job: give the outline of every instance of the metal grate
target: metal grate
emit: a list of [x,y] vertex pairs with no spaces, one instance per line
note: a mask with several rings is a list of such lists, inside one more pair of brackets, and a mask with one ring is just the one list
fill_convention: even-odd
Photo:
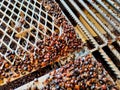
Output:
[[[33,47],[37,49],[38,47],[37,43],[40,41],[45,39],[45,37],[49,37],[50,36],[55,32],[59,33],[60,34],[62,33],[61,30],[62,32],[61,28],[56,25],[55,25],[54,21],[54,17],[53,17],[46,12],[45,13],[44,9],[41,4],[37,1],[36,1],[33,3],[29,2],[31,1],[23,0],[17,0],[19,1],[13,0],[3,0],[1,1],[0,10],[1,8],[0,15],[0,46],[1,50],[0,51],[0,55],[6,59],[7,61],[8,62],[13,65],[16,59],[17,58],[21,58],[23,61],[25,58],[27,53],[29,53],[31,48]],[[8,57],[9,54],[15,54],[14,60],[13,61],[12,57]],[[24,52],[24,54],[22,56],[21,53],[23,50]],[[1,65],[1,69],[3,66],[4,65]]]
[[[55,1],[59,4],[67,18],[69,19],[74,26],[77,32],[84,42],[86,42],[87,45],[93,56],[100,62],[101,62],[104,67],[108,72],[115,82],[120,79],[120,51],[119,53],[120,43],[119,39],[120,37],[120,33],[119,16],[120,18],[119,11],[119,0],[95,0],[97,1],[89,0],[57,0]],[[33,86],[35,86],[35,82],[33,81],[27,84],[22,87],[21,87],[17,89],[25,88]],[[39,78],[40,82],[42,79]],[[43,85],[38,85],[39,86],[37,87],[41,86]],[[119,87],[119,83],[117,83],[118,85]],[[36,83],[38,84],[38,82]]]
[[[34,52],[34,56],[38,56],[35,52],[35,50],[39,48],[39,42],[44,41],[44,43],[46,38],[51,36],[55,33],[56,33],[61,36],[62,32],[62,28],[54,23],[55,22],[55,18],[46,12],[45,9],[39,1],[40,0],[0,0],[0,61],[1,59],[0,65],[0,69],[2,69],[5,67],[10,66],[14,66],[15,62],[19,60],[21,60],[20,62],[24,61],[28,55],[28,54],[31,55],[31,51]],[[107,1],[102,0],[98,0],[94,1],[90,0],[82,1],[84,0],[56,0],[59,4],[63,10],[65,15],[66,15],[66,18],[70,19],[71,23],[75,26],[76,31],[82,39],[87,45],[89,49],[93,55],[98,60],[99,58],[96,52],[99,52],[99,54],[101,61],[103,65],[105,64],[107,68],[110,67],[110,71],[108,70],[106,71],[110,72],[112,70],[115,75],[115,78],[120,78],[120,63],[119,65],[120,59],[120,53],[119,49],[120,45],[120,26],[119,22],[120,22],[119,16],[120,18],[119,11],[119,4],[120,4],[119,0],[105,0]],[[13,70],[8,74],[14,73],[15,75],[18,73]],[[64,65],[67,62],[65,61],[60,63]],[[21,75],[21,77],[25,75],[23,71]],[[15,80],[14,76],[10,81]],[[109,49],[111,53],[107,52]],[[6,79],[3,81],[7,81]],[[18,85],[19,86],[23,84]],[[48,8],[50,7],[45,7]],[[1,83],[1,78],[0,81]]]
[[[97,50],[102,57],[106,64],[107,65],[109,65],[108,67],[110,67],[114,72],[116,76],[116,78],[120,78],[120,64],[117,64],[120,63],[120,55],[119,51],[120,49],[118,49],[120,46],[120,40],[119,42],[120,34],[120,26],[119,22],[120,18],[119,11],[119,4],[120,2],[117,0],[116,1],[110,0],[105,1],[103,0],[95,0],[97,1],[89,0],[85,1],[81,0],[67,0],[69,1],[61,0],[56,0],[64,12],[66,16],[66,18],[69,14],[69,19],[74,26],[76,30],[79,34],[83,41],[86,42],[89,49],[92,53],[96,52]],[[117,45],[118,46],[114,46],[113,43],[116,43]],[[100,58],[96,57],[94,58],[98,59]],[[98,54],[97,52],[96,54]],[[115,62],[119,62],[117,63]],[[102,64],[104,65],[104,63]],[[111,51],[108,51],[109,50]],[[108,66],[105,66],[106,67]]]
[[[0,69],[2,73],[2,69],[8,70],[6,69],[8,67],[12,67],[13,68],[9,70],[11,71],[8,71],[8,75],[12,74],[11,78],[10,78],[6,76],[5,77],[3,81],[0,77],[0,85],[2,85],[6,83],[6,82],[10,82],[27,74],[31,73],[37,69],[33,67],[32,71],[28,72],[28,71],[24,73],[23,71],[17,71],[13,70],[13,69],[17,68],[15,66],[16,64],[24,62],[29,55],[31,55],[31,51],[32,52],[35,59],[37,56],[36,50],[39,48],[39,43],[42,42],[40,41],[45,42],[45,39],[49,37],[54,35],[55,33],[59,35],[63,34],[62,33],[62,28],[54,23],[54,16],[52,16],[46,12],[40,2],[36,1],[28,0],[4,0],[0,1],[0,61]],[[16,76],[19,75],[16,73],[20,73],[20,76]],[[6,74],[7,76],[7,73]]]
[[[66,19],[64,15],[58,5],[57,6],[59,13],[56,13],[53,15],[46,10],[47,7],[47,9],[51,8],[49,6],[45,6],[43,5],[44,1],[22,0],[2,0],[4,1],[0,1],[0,61],[1,59],[0,66],[0,88],[4,88],[5,90],[5,87],[10,88],[15,88],[20,86],[32,80],[36,77],[39,77],[43,75],[47,72],[48,72],[65,64],[69,61],[67,58],[74,58],[74,54],[80,50],[84,48],[84,44],[81,40],[79,36],[77,36],[75,31],[73,27]],[[32,77],[30,78],[25,78],[27,77]],[[65,23],[60,23],[63,22]]]

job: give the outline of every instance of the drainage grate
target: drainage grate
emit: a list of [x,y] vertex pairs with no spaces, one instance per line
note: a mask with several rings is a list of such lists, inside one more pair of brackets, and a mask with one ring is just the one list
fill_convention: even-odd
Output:
[[[46,37],[48,37],[52,35],[55,31],[55,30],[59,30],[57,31],[60,32],[61,28],[54,24],[53,19],[54,21],[54,17],[53,17],[46,12],[44,10],[42,6],[39,2],[35,1],[37,2],[32,3],[29,1],[22,1],[18,0],[18,1],[11,0],[7,1],[8,0],[3,0],[0,7],[1,9],[0,13],[1,17],[0,21],[0,35],[1,41],[0,39],[1,56],[5,56],[4,57],[10,64],[14,64],[15,59],[18,57],[22,58],[24,60],[26,56],[25,55],[21,56],[19,50],[23,51],[27,51],[25,52],[29,53],[29,48],[35,46],[33,47],[38,48],[37,43],[42,40]],[[10,54],[16,54],[13,61],[11,61],[7,56]]]
[[[74,57],[74,53],[84,48],[84,44],[81,40],[79,36],[77,36],[73,27],[66,19],[58,5],[59,12],[60,10],[59,14],[51,15],[45,8],[49,9],[50,8],[46,6],[46,7],[42,5],[43,1],[23,0],[4,0],[0,2],[0,61],[1,59],[0,66],[0,85],[3,89],[4,87],[11,88],[15,88],[26,83],[29,81],[33,80],[34,76],[30,79],[25,78],[29,77],[34,74],[37,75],[39,70],[45,68],[45,73],[38,76],[38,77],[45,74],[47,72],[67,63],[67,60],[63,60],[70,57]],[[51,69],[46,68],[45,67],[49,66],[53,68],[49,68]],[[15,83],[20,83],[18,84],[12,84],[12,82]],[[64,24],[60,24],[63,20]],[[56,18],[56,17],[60,17],[61,18]],[[58,62],[58,64],[55,63]]]
[[[34,57],[35,56],[37,56],[35,52],[39,47],[40,45],[38,44],[42,41],[46,42],[45,41],[45,39],[51,36],[55,33],[59,35],[61,35],[62,31],[62,28],[58,26],[54,23],[54,16],[52,16],[46,12],[40,2],[36,1],[32,2],[33,1],[23,0],[2,0],[0,3],[0,61],[1,59],[0,66],[1,71],[3,68],[22,63],[23,60],[24,62],[30,53],[33,52]],[[17,72],[20,73],[18,72],[20,71],[15,72],[14,70],[10,70],[11,74],[15,74],[15,76]]]
[[[64,13],[57,14],[52,11],[54,6],[50,12],[45,10],[48,9],[48,11],[50,7],[45,7],[39,2],[40,0],[35,1],[33,0],[1,0],[0,3],[0,61],[0,85],[3,85],[2,89],[16,88],[26,83],[47,73],[55,68],[59,68],[62,64],[65,65],[67,61],[64,61],[52,64],[51,66],[44,67],[42,70],[37,67],[45,66],[46,61],[48,65],[47,59],[42,60],[45,62],[42,62],[41,58],[42,54],[39,55],[36,53],[38,49],[43,47],[43,41],[47,45],[50,43],[45,40],[52,36],[53,44],[57,36],[61,36],[62,40],[59,40],[60,46],[61,48],[61,42],[65,43],[62,48],[73,48],[74,52],[75,51],[79,50],[75,47],[83,48],[83,44],[80,39],[82,37],[82,41],[86,43],[88,48],[96,59],[103,64],[105,68],[114,80],[115,81],[120,78],[120,53],[119,49],[120,45],[120,26],[119,4],[120,4],[119,0],[110,0],[112,1],[106,0],[107,1],[101,0],[95,0],[97,1],[89,0],[84,1],[82,0],[56,0],[60,6],[66,16],[71,22],[75,28],[76,32],[79,34],[80,38],[75,40],[72,38],[76,38],[76,35],[74,31],[72,26],[68,27],[65,21],[63,24],[64,28],[59,25],[65,17],[60,17],[58,20],[55,18]],[[32,64],[30,67],[29,63],[32,63],[43,64],[41,65],[32,66],[35,68],[31,68]],[[49,4],[49,0],[47,2],[43,0],[43,4]],[[68,59],[71,60],[69,57],[73,58],[75,56],[70,54]],[[64,34],[69,31],[71,32],[68,36]],[[47,53],[44,57],[48,57],[51,54]],[[57,51],[57,45],[54,46],[56,53]],[[55,55],[53,51],[52,58],[53,60]],[[64,54],[62,51],[62,55],[67,57],[66,53]],[[71,49],[66,52],[73,52]],[[49,14],[49,13],[55,14],[53,16]],[[65,41],[63,36],[66,36]],[[36,58],[40,58],[37,61]],[[66,29],[66,31],[62,30]],[[41,53],[45,51],[43,50]],[[27,57],[29,57],[29,61]],[[48,62],[51,63],[51,61]]]
[[[110,69],[106,69],[108,72],[113,73],[113,70],[116,78],[120,78],[119,64],[116,63],[120,63],[120,55],[119,50],[120,42],[119,37],[120,39],[120,27],[119,20],[120,20],[118,0],[115,1],[111,0],[112,1],[106,0],[108,1],[100,0],[95,0],[97,1],[89,0],[84,1],[82,0],[67,0],[69,1],[61,0],[56,0],[56,1],[60,6],[67,18],[67,16],[69,16],[68,18],[74,26],[76,30],[79,34],[83,41],[86,42],[87,45],[89,49],[92,53],[97,52],[95,51],[99,52],[102,57],[104,61],[104,62],[102,61],[101,63],[106,63],[110,66],[105,66],[105,68],[112,68]],[[99,59],[94,53],[93,56],[95,55],[96,60],[97,58]],[[110,55],[113,55],[114,57],[113,59]],[[109,48],[110,52],[108,50]],[[112,77],[114,77],[113,75]],[[111,72],[110,71],[111,69]]]

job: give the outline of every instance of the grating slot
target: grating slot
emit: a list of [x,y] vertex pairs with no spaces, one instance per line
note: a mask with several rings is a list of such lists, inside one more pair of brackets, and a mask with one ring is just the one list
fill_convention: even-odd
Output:
[[41,12],[41,15],[45,18],[46,17],[45,13]]
[[3,33],[4,32],[0,31],[0,39],[2,39],[3,35]]
[[34,4],[39,8],[40,8],[40,4],[37,2]]
[[25,42],[27,41],[22,38],[20,41],[20,44],[24,47],[25,47],[27,42]]
[[[20,8],[25,12],[26,12],[26,8],[23,6]],[[27,13],[31,15],[31,11],[30,13],[29,9]]]
[[13,14],[12,17],[12,19],[16,21],[17,19],[17,15]]
[[[24,26],[24,28],[30,28],[30,25],[27,23],[25,23]],[[35,26],[36,26],[36,22],[34,21],[31,23]]]
[[19,12],[19,10],[15,8],[14,11],[17,15]]
[[29,42],[27,45],[27,50],[29,50],[30,51],[32,47],[32,46]]
[[3,40],[6,44],[9,44],[10,40],[11,39],[7,36],[5,36]]
[[[46,33],[47,35],[51,36],[52,35],[51,31],[47,30]],[[58,30],[54,32],[57,32],[58,36],[59,34],[59,30]]]
[[7,24],[9,20],[9,18],[5,16],[3,19]]
[[35,42],[35,38],[32,36],[29,37],[30,42],[34,44]]
[[2,6],[1,9],[3,12],[6,10],[4,6]]
[[107,70],[110,76],[111,76],[113,80],[116,80],[117,79],[116,74],[115,76],[113,69],[112,71],[111,66],[110,68],[108,63],[107,65],[107,63],[102,56],[99,51],[96,51],[92,53],[95,58],[98,62],[102,63],[102,64],[106,70],[106,72]]
[[16,5],[19,9],[21,4],[20,3],[16,3]]
[[29,10],[28,9],[27,14],[30,14],[28,15],[32,16],[32,12]]
[[120,54],[120,46],[116,43],[118,42],[113,42],[112,44],[116,49]]
[[7,6],[9,4],[7,3],[9,2],[5,1],[2,3]]
[[120,63],[119,59],[115,56],[107,46],[106,46],[104,47],[103,48],[103,49],[106,53],[108,55],[118,68],[120,71]]
[[8,7],[11,11],[13,8],[13,7],[10,3]]
[[29,22],[31,22],[31,18],[30,17],[26,15],[25,19]]
[[10,0],[10,2],[14,4],[15,2],[15,0]]
[[4,17],[3,16],[3,12],[2,14],[0,10],[0,18]]
[[43,40],[44,36],[40,33],[38,33],[38,38],[40,38],[40,40]]
[[6,14],[8,14],[8,16],[11,16],[11,12],[8,10],[7,9]]
[[37,21],[39,18],[40,17],[36,14],[34,14],[33,16]]
[[49,16],[46,18],[51,22],[52,22],[52,18]]
[[88,40],[87,41],[87,47],[91,50],[95,48],[93,43]]
[[7,50],[7,48],[3,43],[0,47],[0,52],[3,54],[5,54]]
[[52,25],[48,22],[47,21],[47,25],[52,31]]
[[32,10],[33,10],[33,6],[30,4],[27,6]]
[[[15,26],[15,22],[12,20],[10,20],[9,24],[13,29]],[[19,31],[19,27],[17,30]]]
[[40,22],[43,24],[45,24],[45,20],[44,19],[40,19]]
[[84,42],[86,42],[87,39],[88,41],[88,39],[84,33],[83,33],[81,28],[77,25],[75,28],[76,28],[76,32],[77,32]]
[[13,34],[13,39],[16,41],[20,40],[16,37],[16,33]]
[[0,26],[1,29],[5,30],[6,28],[6,27],[5,23],[1,23]]

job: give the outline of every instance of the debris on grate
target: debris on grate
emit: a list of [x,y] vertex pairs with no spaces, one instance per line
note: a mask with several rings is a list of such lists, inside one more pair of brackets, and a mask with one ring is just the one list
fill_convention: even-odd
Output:
[[[1,84],[0,82],[0,86],[2,85],[6,85],[6,83],[10,83],[15,80],[23,77],[24,76],[28,75],[33,72],[48,65],[52,65],[56,62],[59,62],[60,58],[65,57],[67,57],[69,53],[73,53],[74,51],[78,51],[82,49],[84,45],[80,38],[77,38],[76,34],[72,26],[68,22],[65,18],[66,17],[62,16],[62,20],[64,21],[64,25],[60,25],[61,21],[59,22],[59,26],[55,21],[57,20],[54,15],[52,15],[45,10],[44,7],[41,2],[35,1],[33,2],[35,3],[31,3],[31,1],[27,1],[23,0],[24,1],[18,0],[19,1],[11,0],[5,1],[7,0],[3,1],[0,7],[0,59],[4,61],[0,64],[0,80],[2,80]],[[62,13],[60,9],[60,16],[58,17],[61,17]],[[65,40],[63,39],[66,38]]]

